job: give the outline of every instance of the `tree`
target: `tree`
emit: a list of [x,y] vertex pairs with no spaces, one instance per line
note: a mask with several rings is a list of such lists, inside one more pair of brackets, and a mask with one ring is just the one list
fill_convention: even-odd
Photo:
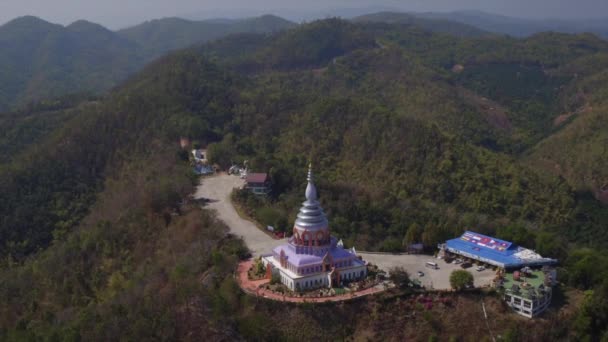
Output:
[[279,273],[277,272],[273,272],[271,278],[270,284],[276,284],[281,283],[281,278]]
[[261,223],[266,226],[274,226],[274,228],[281,228],[275,225],[280,222],[283,215],[277,210],[270,206],[265,206],[256,210],[255,215],[257,219]]
[[266,268],[260,258],[256,258],[254,262],[254,274],[257,276],[263,276],[266,272]]
[[425,227],[424,231],[421,236],[423,244],[427,247],[431,247],[436,245],[440,240],[439,234],[440,236],[439,228],[436,224],[432,223],[430,223]]
[[421,227],[418,224],[414,223],[409,226],[409,227],[404,238],[402,243],[403,247],[407,249],[410,245],[417,243],[419,243],[421,239],[422,231]]
[[218,164],[221,166],[226,168],[230,166],[232,162],[236,161],[237,157],[237,153],[235,147],[236,143],[235,138],[233,134],[227,134],[220,143],[212,143],[207,146],[207,155],[208,159],[211,164]]
[[474,280],[473,276],[470,272],[463,270],[456,270],[451,273],[450,278],[450,284],[453,289],[457,290],[461,290],[467,286],[468,285],[472,285]]
[[408,286],[410,278],[408,272],[402,267],[395,267],[390,269],[389,270],[389,277],[392,282],[398,287],[400,288],[404,288]]

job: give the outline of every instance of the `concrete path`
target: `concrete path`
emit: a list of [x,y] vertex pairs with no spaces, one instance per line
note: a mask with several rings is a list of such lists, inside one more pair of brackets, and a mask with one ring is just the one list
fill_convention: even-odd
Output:
[[[195,193],[194,198],[199,199],[204,198],[211,201],[206,207],[216,211],[219,219],[227,224],[232,234],[242,237],[251,251],[254,257],[269,253],[275,247],[287,241],[285,240],[276,240],[263,232],[253,223],[240,217],[230,201],[230,194],[234,188],[241,188],[245,182],[237,176],[222,173],[208,177],[203,177]],[[449,278],[452,270],[459,269],[458,265],[448,264],[442,260],[426,255],[399,255],[358,253],[363,259],[386,271],[393,267],[404,267],[412,277],[420,280],[422,284],[428,288],[441,289],[450,289]],[[474,275],[476,287],[487,286],[495,276],[493,270],[487,270],[479,272],[470,267],[469,271]],[[439,264],[439,270],[428,269],[424,265],[429,259]],[[416,274],[420,270],[425,274],[420,277]]]

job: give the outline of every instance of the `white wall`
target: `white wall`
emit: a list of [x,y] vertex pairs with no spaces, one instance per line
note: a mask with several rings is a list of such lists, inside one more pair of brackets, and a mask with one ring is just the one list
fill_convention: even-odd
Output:
[[[293,279],[278,265],[272,256],[262,257],[263,264],[267,267],[270,262],[273,268],[273,273],[278,273],[280,276],[281,282],[293,291],[296,291],[299,284],[301,290],[307,290],[326,287],[325,288],[329,287],[330,281],[329,272],[322,272],[305,277]],[[363,277],[367,277],[367,269],[365,265],[357,267],[339,270],[341,279],[343,281],[353,281],[361,279],[361,271],[363,271]]]

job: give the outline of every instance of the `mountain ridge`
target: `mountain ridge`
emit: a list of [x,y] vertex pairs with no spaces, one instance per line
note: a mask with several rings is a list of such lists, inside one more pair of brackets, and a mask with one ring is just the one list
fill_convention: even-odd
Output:
[[[148,62],[171,50],[183,48],[235,33],[243,32],[269,33],[291,27],[292,23],[274,16],[266,15],[260,17],[234,21],[230,23],[214,24],[176,19],[164,19],[141,24],[148,27],[141,35],[128,30],[112,31],[98,24],[83,20],[76,21],[66,26],[51,23],[34,16],[26,16],[14,19],[0,27],[0,112],[19,107],[31,102],[78,92],[101,94],[125,79]],[[178,28],[162,28],[168,23],[177,23]]]

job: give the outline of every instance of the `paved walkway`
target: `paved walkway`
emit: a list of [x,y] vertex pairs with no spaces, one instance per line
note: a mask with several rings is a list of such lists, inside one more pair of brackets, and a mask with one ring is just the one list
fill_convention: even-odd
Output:
[[[233,234],[241,237],[246,243],[254,257],[269,253],[275,247],[285,242],[286,240],[275,240],[261,230],[253,223],[240,217],[230,201],[230,194],[234,188],[241,188],[245,182],[237,176],[222,174],[201,178],[201,182],[194,195],[195,199],[205,198],[211,200],[207,207],[217,211],[218,218],[226,223]],[[365,260],[386,271],[393,267],[399,266],[405,268],[412,278],[418,278],[425,287],[437,289],[450,289],[449,277],[452,270],[459,269],[458,265],[448,264],[443,261],[427,255],[402,255],[357,253]],[[480,287],[490,284],[495,275],[490,269],[480,272],[469,268],[474,277],[475,286]],[[440,270],[434,270],[424,267],[425,261],[432,260],[439,265]],[[417,276],[418,271],[425,273],[422,277]]]
[[248,271],[251,267],[253,263],[252,259],[239,263],[237,277],[239,284],[244,291],[250,294],[255,295],[274,300],[281,301],[299,303],[312,303],[331,302],[342,301],[369,295],[378,293],[384,291],[384,286],[380,285],[360,291],[328,297],[291,297],[276,293],[261,287],[263,285],[269,283],[269,279],[253,280],[248,279]]

